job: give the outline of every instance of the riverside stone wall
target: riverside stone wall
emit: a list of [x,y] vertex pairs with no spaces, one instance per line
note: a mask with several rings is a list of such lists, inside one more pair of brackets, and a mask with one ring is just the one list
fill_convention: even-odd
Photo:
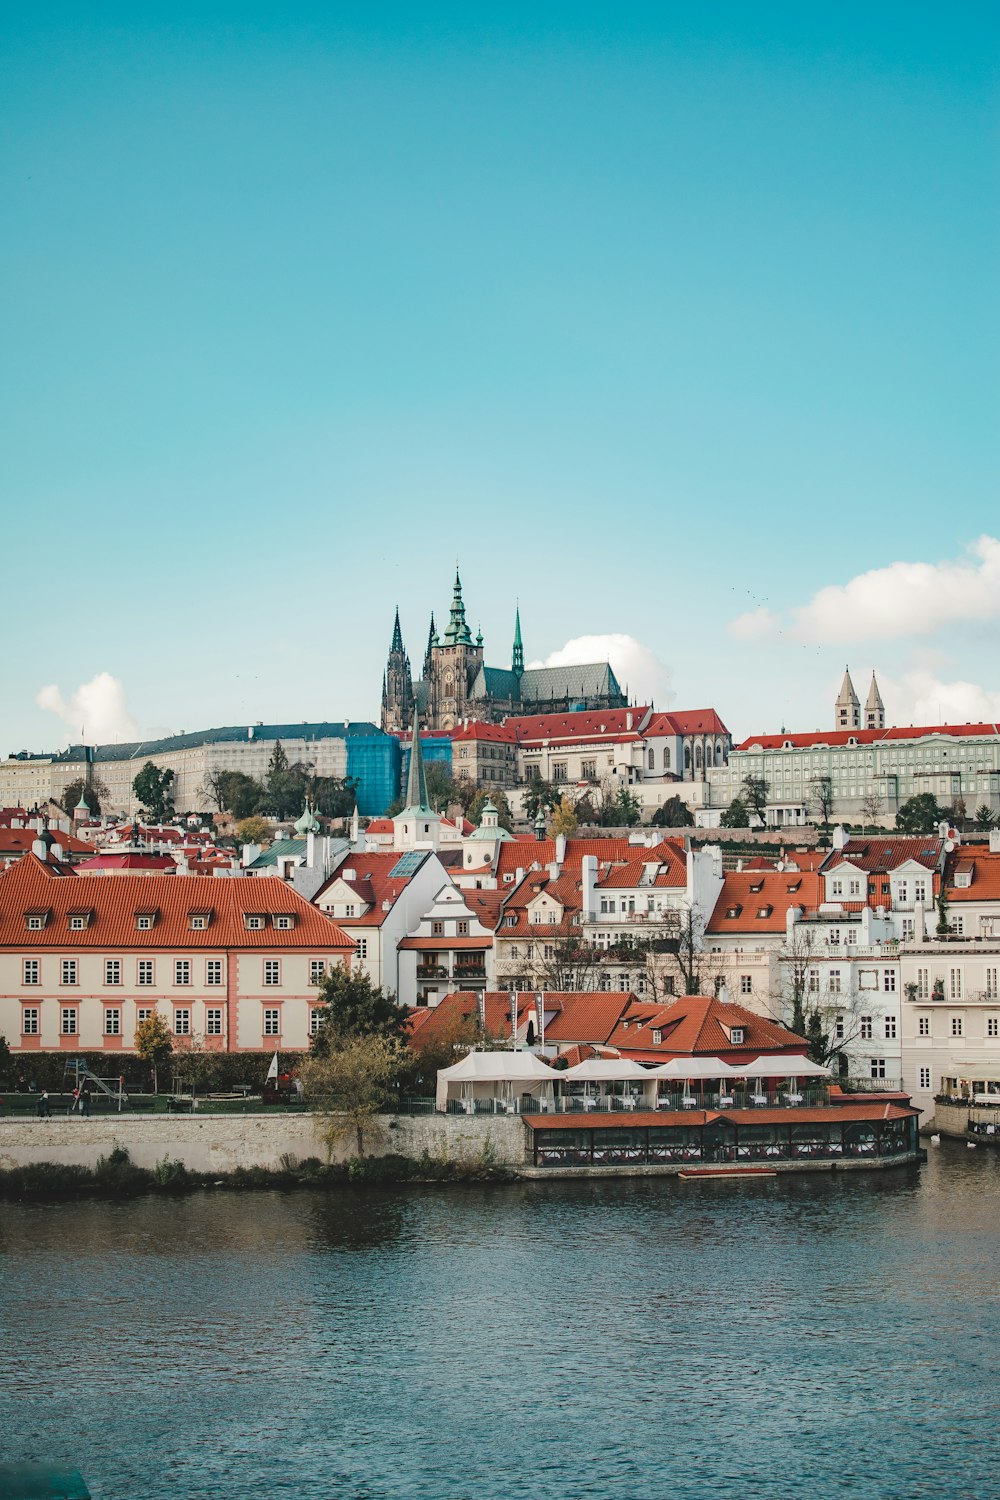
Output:
[[[137,1165],[150,1168],[165,1158],[182,1161],[190,1170],[227,1172],[239,1167],[280,1167],[282,1156],[327,1158],[321,1136],[329,1120],[308,1114],[268,1115],[122,1115],[96,1117],[0,1119],[0,1169],[48,1163],[95,1167],[99,1157],[123,1146]],[[365,1150],[368,1155],[394,1153],[418,1159],[425,1151],[437,1159],[516,1166],[525,1162],[525,1127],[519,1117],[433,1115],[377,1117],[365,1136]],[[354,1130],[346,1130],[334,1146],[332,1161],[345,1161],[357,1152]]]

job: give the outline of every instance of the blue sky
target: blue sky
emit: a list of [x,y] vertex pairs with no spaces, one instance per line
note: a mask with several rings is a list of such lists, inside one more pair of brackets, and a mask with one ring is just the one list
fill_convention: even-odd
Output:
[[7,7],[0,128],[6,585],[0,752],[64,744],[81,712],[123,734],[257,719],[374,717],[395,603],[416,665],[432,609],[446,611],[456,556],[492,662],[507,663],[515,597],[520,597],[528,658],[542,661],[583,636],[629,636],[615,647],[634,688],[678,707],[716,706],[735,732],[826,724],[846,659],[860,689],[877,665],[891,719],[1000,715],[1000,585],[997,501],[997,10],[981,5],[308,6]]

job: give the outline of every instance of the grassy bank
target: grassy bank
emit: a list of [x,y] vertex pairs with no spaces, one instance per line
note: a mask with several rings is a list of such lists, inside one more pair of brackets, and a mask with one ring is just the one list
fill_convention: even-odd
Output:
[[378,1157],[353,1158],[345,1164],[327,1165],[314,1156],[302,1160],[286,1155],[279,1168],[240,1168],[228,1173],[191,1171],[182,1162],[165,1158],[150,1169],[137,1166],[124,1148],[116,1148],[93,1168],[46,1163],[0,1171],[0,1199],[21,1202],[63,1201],[90,1198],[124,1200],[148,1194],[179,1195],[202,1190],[293,1190],[301,1188],[342,1188],[409,1183],[454,1183],[514,1180],[516,1174],[508,1169],[480,1162],[462,1163],[434,1158],[425,1152],[419,1159],[392,1154]]

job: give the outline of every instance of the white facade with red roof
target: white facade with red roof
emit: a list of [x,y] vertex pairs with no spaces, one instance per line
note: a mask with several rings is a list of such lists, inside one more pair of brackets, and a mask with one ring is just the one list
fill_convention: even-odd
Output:
[[500,898],[497,893],[467,893],[449,882],[440,887],[429,907],[399,945],[400,1001],[411,1006],[436,1008],[448,994],[460,991],[484,991],[494,985],[494,929],[499,916]]
[[181,1045],[195,1036],[217,1050],[304,1049],[308,1044],[317,980],[333,965],[351,962],[353,943],[342,930],[283,882],[125,874],[109,880],[85,879],[30,854],[0,877],[0,1028],[12,1050],[132,1051],[136,1026],[149,1012],[159,1011]]
[[718,817],[739,794],[745,777],[763,778],[769,789],[766,821],[775,827],[805,823],[817,816],[821,791],[832,797],[829,818],[892,824],[900,807],[914,796],[928,792],[945,808],[960,798],[971,811],[984,804],[995,814],[1000,812],[1000,726],[982,723],[917,727],[865,728],[752,736],[732,748],[728,766],[713,769],[708,776],[711,799],[697,821],[708,827],[710,810]]

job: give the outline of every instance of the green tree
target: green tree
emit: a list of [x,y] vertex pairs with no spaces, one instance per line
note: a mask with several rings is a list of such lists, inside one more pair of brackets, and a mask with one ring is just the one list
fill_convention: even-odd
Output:
[[764,778],[748,774],[742,781],[740,798],[751,817],[755,817],[762,823],[766,821],[766,811],[770,788],[769,784]]
[[394,1040],[405,1040],[408,1032],[406,1009],[397,1004],[394,995],[388,994],[373,983],[369,975],[360,971],[353,972],[336,964],[317,986],[317,998],[322,1008],[318,1028],[312,1040],[310,1051],[313,1056],[320,1057],[356,1037],[379,1036]]
[[302,1064],[300,1077],[311,1106],[329,1118],[321,1137],[330,1155],[336,1142],[353,1130],[358,1157],[364,1157],[366,1135],[370,1135],[375,1117],[392,1101],[398,1080],[412,1063],[401,1040],[382,1034],[369,1034],[345,1037],[321,1054],[312,1053]]
[[171,769],[160,770],[152,761],[147,761],[133,780],[132,787],[145,815],[152,821],[159,822],[173,815],[174,810],[172,788],[176,773]]
[[617,792],[615,811],[617,815],[617,821],[613,826],[629,827],[637,825],[641,819],[642,804],[639,798],[622,785]]
[[720,819],[720,826],[724,828],[749,828],[750,818],[746,807],[740,798],[734,798],[727,809],[723,813]]
[[247,817],[258,811],[266,798],[264,784],[243,772],[228,770],[213,770],[207,774],[201,790],[201,795],[221,812],[229,812],[237,819]]
[[513,816],[505,791],[494,783],[478,788],[470,802],[466,811],[467,818],[477,826],[481,820],[482,810],[488,800],[497,808],[499,826],[505,829],[509,832],[513,832]]
[[67,813],[72,813],[84,795],[87,804],[93,813],[99,814],[109,795],[105,784],[100,778],[93,776],[89,785],[84,778],[78,778],[68,784],[58,800]]
[[462,804],[462,799],[459,788],[443,762],[438,760],[425,761],[425,775],[429,804],[436,812],[443,813],[451,806],[457,803]]
[[11,1065],[11,1054],[9,1046],[4,1035],[0,1033],[0,1079],[6,1079]]
[[942,812],[932,793],[921,793],[910,798],[899,809],[896,816],[896,830],[913,836],[918,836],[932,833],[942,818]]
[[816,1063],[825,1064],[830,1054],[828,1033],[824,1030],[822,1017],[817,1009],[812,1009],[808,1015],[805,1034],[809,1042],[808,1055]]
[[215,1054],[206,1050],[203,1036],[193,1035],[187,1038],[179,1039],[174,1054],[174,1069],[175,1081],[179,1088],[188,1087],[193,1101],[199,1088],[204,1088],[210,1081],[215,1070]]
[[268,846],[271,841],[271,832],[268,823],[261,816],[250,816],[240,821],[236,830],[237,836],[241,843]]
[[984,803],[977,808],[975,816],[975,826],[978,831],[988,832],[995,827],[995,821],[993,815],[988,805]]
[[540,809],[548,814],[559,802],[561,794],[553,784],[538,776],[531,776],[527,782],[522,797],[523,812],[529,823],[534,821]]
[[134,1034],[134,1045],[137,1053],[151,1068],[154,1094],[158,1092],[158,1071],[169,1061],[173,1048],[173,1040],[165,1019],[154,1009],[147,1018],[139,1022]]
[[349,818],[353,813],[357,799],[357,783],[351,778],[339,778],[323,776],[313,776],[308,783],[308,795],[317,813],[321,816],[331,818]]
[[575,809],[567,796],[562,796],[554,809],[548,829],[549,836],[553,838],[562,835],[569,837],[575,833],[579,825]]
[[677,795],[673,795],[664,802],[655,812],[650,821],[653,826],[674,828],[689,827],[694,826],[694,818],[688,805]]

